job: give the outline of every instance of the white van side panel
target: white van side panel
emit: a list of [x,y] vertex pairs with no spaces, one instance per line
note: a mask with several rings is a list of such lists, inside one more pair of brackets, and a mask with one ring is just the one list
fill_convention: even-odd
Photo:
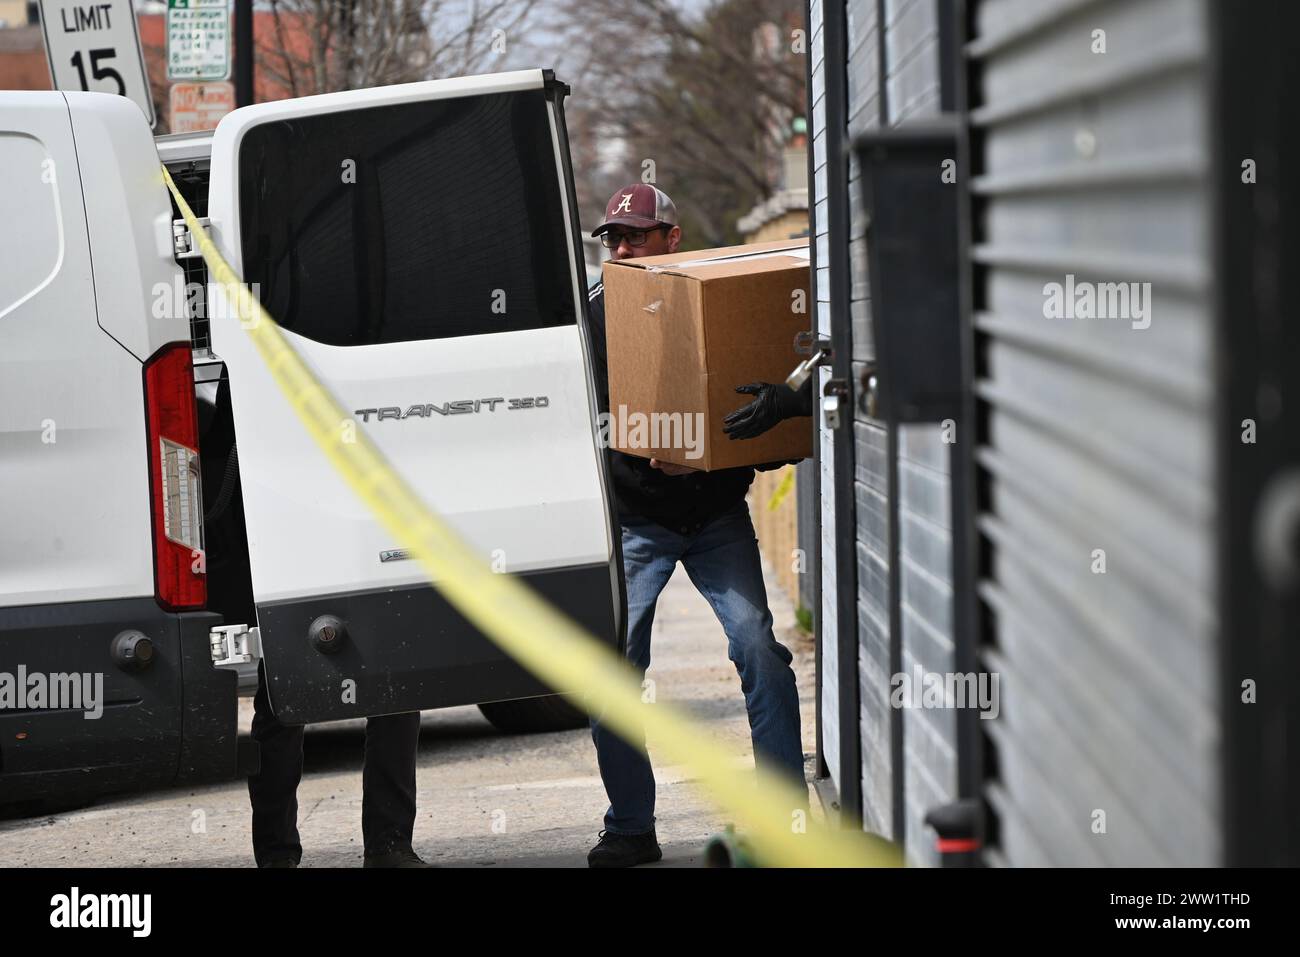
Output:
[[[0,376],[0,600],[2,607],[153,595],[154,584],[142,362],[102,330],[97,321],[94,280],[72,122],[63,93],[0,93],[0,208],[22,210],[23,222],[7,222],[0,238],[0,265],[7,290],[30,268],[17,246],[22,246],[29,261],[44,242],[60,247],[52,273],[32,278],[33,292],[18,304],[0,303]],[[112,114],[103,125],[127,127],[109,142],[150,146],[149,131],[137,107],[117,96],[91,95]],[[150,340],[137,311],[134,331],[127,316],[114,317],[119,330],[144,349]],[[48,204],[35,198],[42,190],[51,193]],[[112,261],[127,269],[120,249]]]
[[100,326],[143,362],[166,343],[189,340],[188,319],[177,287],[168,288],[182,275],[173,257],[172,212],[152,134],[137,108],[123,97],[90,93],[67,93],[81,174],[87,227],[94,259],[94,280]]

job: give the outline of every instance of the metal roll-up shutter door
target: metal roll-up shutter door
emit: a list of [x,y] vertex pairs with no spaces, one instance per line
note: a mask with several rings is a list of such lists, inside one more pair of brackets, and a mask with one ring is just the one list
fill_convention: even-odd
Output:
[[[983,663],[1000,677],[1001,717],[981,724],[991,758],[986,794],[991,813],[991,862],[1018,865],[1214,864],[1219,858],[1219,726],[1213,678],[1216,646],[1210,192],[1207,183],[1206,9],[1200,0],[1089,1],[991,0],[974,5],[969,46],[976,392],[983,424],[977,458],[985,495],[977,526],[987,546],[978,591],[991,621]],[[1150,282],[1149,328],[1129,303],[1129,318],[1049,318],[1045,285]]]
[[[859,774],[862,825],[866,830],[899,841],[902,836],[896,830],[894,722],[888,695],[893,668],[891,507],[890,500],[891,439],[886,423],[868,416],[859,403],[853,403],[853,501],[839,506],[853,509],[854,560],[857,572],[855,606],[856,670],[849,680],[857,682],[857,726],[843,728],[843,733],[857,735],[860,761]],[[847,141],[880,126],[882,109],[880,7],[876,0],[850,0],[847,5]],[[861,170],[854,154],[848,160],[848,234],[839,240],[848,246],[848,302],[846,310],[851,330],[853,382],[861,382],[864,368],[877,357],[871,331],[871,311],[865,217],[863,211]]]

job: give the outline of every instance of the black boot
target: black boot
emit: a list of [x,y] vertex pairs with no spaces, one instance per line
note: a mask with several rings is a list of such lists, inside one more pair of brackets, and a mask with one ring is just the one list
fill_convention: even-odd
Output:
[[364,854],[363,863],[363,868],[425,868],[433,866],[423,861],[410,847],[395,850],[384,854]]
[[662,859],[662,851],[657,841],[654,829],[643,834],[633,835],[615,834],[601,830],[598,843],[588,854],[589,868],[622,868],[635,866],[639,864],[656,862]]

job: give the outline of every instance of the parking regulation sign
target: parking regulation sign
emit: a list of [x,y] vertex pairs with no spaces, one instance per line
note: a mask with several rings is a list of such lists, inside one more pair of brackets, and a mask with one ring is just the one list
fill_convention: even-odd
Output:
[[167,23],[167,67],[169,80],[207,81],[228,79],[230,73],[230,42],[231,24],[229,0],[168,0]]
[[131,0],[39,0],[41,24],[54,88],[59,90],[102,92],[126,96],[138,104],[152,127],[155,123],[154,109]]
[[200,83],[181,82],[171,85],[169,123],[171,132],[176,133],[214,129],[220,119],[235,108],[235,93],[233,84],[223,81]]

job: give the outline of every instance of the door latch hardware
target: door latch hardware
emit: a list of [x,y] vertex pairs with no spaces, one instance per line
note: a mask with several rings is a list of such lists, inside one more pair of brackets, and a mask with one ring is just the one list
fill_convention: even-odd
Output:
[[825,426],[830,429],[838,429],[844,420],[843,413],[847,407],[849,399],[849,389],[846,381],[842,379],[832,379],[827,382],[824,389],[822,403]]

